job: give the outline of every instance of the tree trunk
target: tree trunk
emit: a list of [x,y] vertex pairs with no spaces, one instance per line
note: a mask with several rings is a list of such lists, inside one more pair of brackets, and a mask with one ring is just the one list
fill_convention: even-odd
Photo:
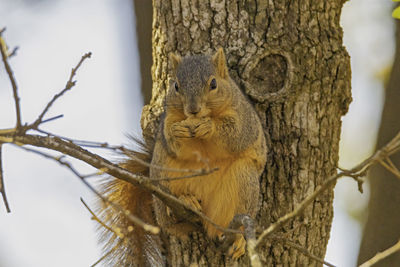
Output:
[[[358,262],[362,263],[372,257],[378,252],[382,251],[392,246],[400,239],[400,180],[381,166],[375,166],[372,170],[369,176],[370,181],[371,193],[368,211],[368,219],[364,231],[359,254]],[[383,108],[382,118],[377,145],[380,148],[394,137],[396,133],[400,131],[399,117],[400,111],[400,92],[399,88],[400,80],[400,30],[399,23],[397,23],[396,43],[397,42],[395,59],[390,79],[387,86],[384,109]],[[381,261],[373,266],[399,266],[400,258],[400,254],[397,253]],[[400,160],[400,155],[398,154],[391,157],[392,161],[399,166]]]
[[151,1],[147,0],[133,0],[136,22],[136,34],[140,59],[140,67],[141,87],[144,103],[147,104],[149,103],[151,95],[150,89],[152,84],[150,70],[152,61],[151,56],[152,51],[151,44],[151,34],[152,12],[152,5]]
[[[257,219],[259,228],[263,229],[290,211],[328,177],[335,173],[338,160],[338,148],[341,126],[341,116],[346,113],[351,100],[349,56],[342,44],[342,30],[339,23],[343,0],[262,0],[250,1],[228,0],[224,1],[176,0],[169,1],[153,0],[153,87],[151,103],[143,109],[142,124],[145,138],[154,135],[162,109],[162,102],[167,89],[169,74],[168,56],[171,51],[181,55],[201,53],[211,54],[219,47],[224,47],[231,75],[253,102],[263,123],[269,151],[265,172],[260,179],[262,203]],[[301,216],[288,223],[280,233],[285,233],[285,237],[297,243],[319,257],[324,257],[329,235],[333,213],[332,205],[333,187],[313,202]],[[183,242],[171,235],[165,239],[165,251],[169,266],[188,266],[193,263],[203,266],[232,266],[233,262],[219,251],[214,242],[208,239],[201,233],[193,233],[191,242]],[[262,261],[268,266],[315,266],[320,265],[299,252],[269,239],[259,250]],[[248,258],[244,257],[238,264],[248,265]]]

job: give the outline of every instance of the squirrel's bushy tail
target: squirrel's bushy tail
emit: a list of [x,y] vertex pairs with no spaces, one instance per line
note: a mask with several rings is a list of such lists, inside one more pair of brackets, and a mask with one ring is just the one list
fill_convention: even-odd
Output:
[[[106,266],[162,266],[162,257],[160,249],[160,240],[158,236],[147,233],[140,227],[133,224],[124,214],[101,202],[99,209],[99,217],[105,224],[113,229],[113,232],[99,225],[100,241],[103,245],[104,258],[103,260]],[[102,182],[100,192],[111,201],[119,205],[125,210],[138,217],[147,223],[154,225],[155,221],[153,214],[152,201],[152,195],[140,188],[122,180],[111,177]],[[147,162],[151,161],[153,145],[145,143],[135,138],[132,138],[141,149],[138,151],[129,151],[128,155],[136,157]],[[141,164],[130,157],[119,164],[130,172],[149,177],[149,168]]]

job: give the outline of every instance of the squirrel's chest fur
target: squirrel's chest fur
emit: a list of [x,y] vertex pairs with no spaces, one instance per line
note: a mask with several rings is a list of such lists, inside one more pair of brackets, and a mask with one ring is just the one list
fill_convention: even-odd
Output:
[[[207,140],[190,139],[182,143],[177,157],[167,156],[164,160],[163,166],[168,168],[197,170],[200,169],[211,169],[218,168],[218,170],[206,175],[183,179],[169,181],[167,186],[175,196],[186,195],[190,195],[194,196],[199,200],[202,207],[202,211],[215,222],[220,225],[227,226],[233,217],[238,211],[240,202],[239,195],[240,185],[238,180],[248,164],[253,164],[257,154],[252,147],[240,153],[232,153],[228,151],[221,146],[221,142],[215,142],[215,139]],[[177,177],[189,175],[191,173],[173,172],[164,172],[163,176],[170,177]],[[210,236],[215,236],[217,232],[213,227],[207,227]]]

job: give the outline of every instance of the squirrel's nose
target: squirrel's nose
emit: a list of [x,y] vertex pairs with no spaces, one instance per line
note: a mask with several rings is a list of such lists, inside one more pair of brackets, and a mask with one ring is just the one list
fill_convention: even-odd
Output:
[[187,114],[188,113],[191,115],[196,115],[201,111],[201,107],[199,105],[195,105],[193,106],[189,106],[187,110]]

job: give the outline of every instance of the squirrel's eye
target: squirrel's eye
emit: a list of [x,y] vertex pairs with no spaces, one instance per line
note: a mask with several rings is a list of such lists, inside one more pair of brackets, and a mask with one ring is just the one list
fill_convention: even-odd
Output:
[[210,83],[210,90],[213,90],[217,88],[217,83],[215,78],[213,78]]
[[174,87],[177,93],[179,91],[179,87],[177,82],[175,82],[174,85]]

